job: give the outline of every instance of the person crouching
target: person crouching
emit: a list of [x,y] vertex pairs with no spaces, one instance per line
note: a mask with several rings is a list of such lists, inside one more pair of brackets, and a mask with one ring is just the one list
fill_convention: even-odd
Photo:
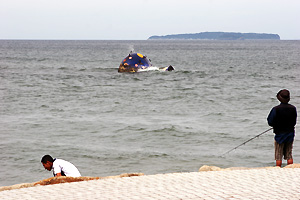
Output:
[[62,159],[54,159],[49,155],[44,155],[41,160],[41,162],[45,169],[46,169],[49,171],[53,170],[53,173],[54,177],[63,176],[80,177],[81,175],[78,169],[71,163]]

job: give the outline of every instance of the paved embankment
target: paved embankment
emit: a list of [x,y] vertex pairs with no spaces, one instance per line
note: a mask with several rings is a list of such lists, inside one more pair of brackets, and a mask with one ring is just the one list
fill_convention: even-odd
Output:
[[164,200],[191,199],[240,199],[245,200],[249,199],[270,200],[279,199],[300,200],[300,168],[266,168],[264,169],[234,170],[216,171],[210,171],[186,173],[178,173],[138,176],[108,179],[103,179],[87,181],[41,186],[1,191],[0,194],[0,199],[10,199],[14,200],[19,199],[62,199],[66,200],[71,199],[122,199],[126,200],[131,199],[160,199]]

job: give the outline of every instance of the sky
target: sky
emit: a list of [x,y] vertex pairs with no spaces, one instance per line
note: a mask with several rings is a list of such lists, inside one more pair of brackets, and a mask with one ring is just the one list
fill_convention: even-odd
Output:
[[182,1],[176,0],[0,0],[0,39],[33,39],[40,40],[44,39],[55,40],[145,40],[154,35],[163,35],[189,33],[210,32],[220,31],[224,32],[259,33],[268,33],[279,34],[282,40],[289,40],[300,39],[300,0],[186,0]]

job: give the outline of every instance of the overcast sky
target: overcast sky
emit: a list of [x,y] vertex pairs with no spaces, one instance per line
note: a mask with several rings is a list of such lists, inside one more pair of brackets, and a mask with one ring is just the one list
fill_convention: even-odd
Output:
[[153,35],[161,35],[187,33],[193,33],[218,31],[231,32],[241,32],[272,33],[279,34],[281,38],[286,40],[293,39],[300,39],[300,0],[185,0],[181,1],[177,0],[0,0],[0,39],[86,39],[90,40],[94,39],[99,40],[144,40]]

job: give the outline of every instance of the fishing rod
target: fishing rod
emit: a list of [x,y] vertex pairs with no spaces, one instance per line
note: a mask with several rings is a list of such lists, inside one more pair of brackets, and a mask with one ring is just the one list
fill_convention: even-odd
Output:
[[221,158],[222,157],[226,154],[227,154],[232,151],[238,148],[243,145],[244,145],[254,139],[260,136],[269,131],[273,129],[274,128],[271,128],[259,134],[254,137],[253,137],[250,139],[235,147],[228,151],[223,154],[222,154]]

